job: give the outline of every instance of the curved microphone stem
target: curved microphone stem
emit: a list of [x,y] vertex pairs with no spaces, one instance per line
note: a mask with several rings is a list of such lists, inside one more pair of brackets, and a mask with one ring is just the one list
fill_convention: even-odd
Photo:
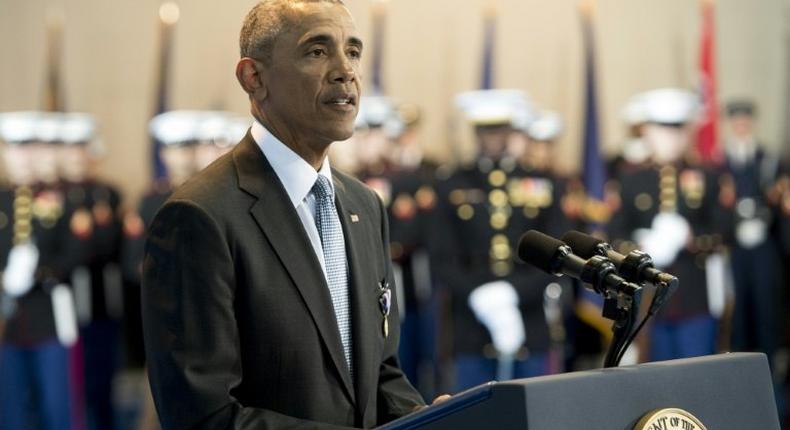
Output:
[[614,321],[613,328],[614,336],[606,355],[604,363],[604,367],[614,367],[618,366],[624,352],[632,342],[635,334],[634,327],[637,318],[641,300],[641,289],[639,286],[626,282],[617,294],[606,298],[604,306],[604,315],[608,314],[612,316]]
[[[650,318],[658,311],[665,302],[674,292],[678,287],[678,279],[673,277],[667,277],[665,281],[660,282],[656,284],[656,289],[649,310],[640,323],[626,341],[626,345],[630,345]],[[620,353],[617,362],[621,360],[625,352],[624,348]]]

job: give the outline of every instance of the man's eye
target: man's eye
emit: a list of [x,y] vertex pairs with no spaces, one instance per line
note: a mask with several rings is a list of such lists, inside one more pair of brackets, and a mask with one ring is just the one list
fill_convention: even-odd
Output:
[[361,58],[361,52],[357,50],[352,50],[347,53],[348,57],[353,59],[357,59]]
[[314,57],[319,57],[324,55],[325,53],[325,51],[323,49],[317,48],[310,51],[310,55]]

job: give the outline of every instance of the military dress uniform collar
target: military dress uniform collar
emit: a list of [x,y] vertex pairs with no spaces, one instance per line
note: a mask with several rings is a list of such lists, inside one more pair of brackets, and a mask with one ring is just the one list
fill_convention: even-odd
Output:
[[329,159],[325,158],[318,172],[300,156],[269,132],[257,120],[252,124],[251,131],[252,137],[263,153],[283,185],[294,208],[298,207],[307,196],[315,183],[319,174],[323,175],[328,178],[334,195],[334,187]]

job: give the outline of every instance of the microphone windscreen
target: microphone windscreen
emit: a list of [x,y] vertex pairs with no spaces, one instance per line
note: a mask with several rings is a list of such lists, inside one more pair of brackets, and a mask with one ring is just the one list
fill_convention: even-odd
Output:
[[535,230],[528,230],[522,237],[519,242],[518,251],[519,258],[526,263],[530,264],[548,273],[554,273],[555,257],[559,249],[564,243],[552,237]]
[[604,243],[604,241],[590,235],[574,230],[570,230],[561,237],[562,242],[570,246],[574,254],[582,258],[587,259],[599,254],[598,247],[599,244]]

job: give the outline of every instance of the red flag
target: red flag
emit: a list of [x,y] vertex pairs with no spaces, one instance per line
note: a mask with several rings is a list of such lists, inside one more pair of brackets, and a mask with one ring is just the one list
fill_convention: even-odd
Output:
[[716,97],[716,89],[714,47],[714,5],[713,0],[702,0],[702,24],[700,58],[700,93],[703,106],[703,117],[698,131],[697,150],[702,161],[716,163],[721,160],[721,154],[718,145],[718,105]]

